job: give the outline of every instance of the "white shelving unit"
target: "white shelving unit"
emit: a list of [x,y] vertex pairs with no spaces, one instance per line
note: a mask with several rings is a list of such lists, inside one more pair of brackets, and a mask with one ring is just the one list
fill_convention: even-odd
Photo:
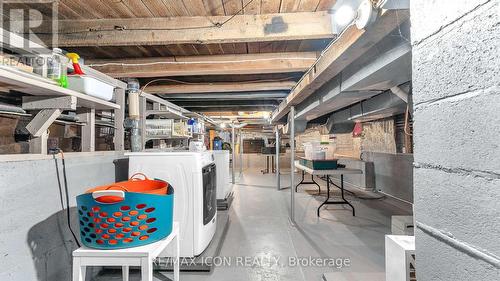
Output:
[[[140,96],[140,125],[142,140],[142,147],[145,148],[146,142],[150,140],[177,140],[186,141],[192,137],[192,135],[176,135],[174,131],[174,126],[175,120],[186,120],[189,118],[183,114],[188,112],[188,111],[176,105],[156,96],[143,92],[142,92]],[[146,119],[150,116],[160,117],[164,119],[170,119],[174,120],[171,125],[172,126],[170,135],[146,135]],[[148,103],[152,103],[152,109],[148,108]]]
[[35,74],[29,73],[7,66],[2,65],[0,68],[0,83],[2,87],[22,93],[28,94],[31,96],[23,96],[23,109],[37,112],[35,116],[28,125],[27,128],[34,138],[30,140],[30,153],[47,154],[47,149],[48,127],[56,120],[64,110],[69,110],[76,111],[82,124],[82,151],[88,152],[95,151],[95,110],[110,110],[114,112],[115,132],[115,150],[123,150],[124,136],[123,124],[124,116],[125,94],[126,84],[117,80],[114,82],[115,90],[116,103],[107,101],[75,91],[58,86],[51,81]]

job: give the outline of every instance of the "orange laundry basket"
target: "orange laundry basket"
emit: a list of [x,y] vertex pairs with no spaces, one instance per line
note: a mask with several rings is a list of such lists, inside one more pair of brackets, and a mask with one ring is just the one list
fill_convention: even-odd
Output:
[[111,184],[90,189],[76,198],[79,217],[81,242],[87,247],[99,249],[116,249],[127,248],[144,245],[158,241],[169,235],[172,230],[173,218],[174,188],[164,181],[157,179],[153,180],[149,179],[143,174],[135,174],[127,181]]
[[[137,173],[132,175],[128,181],[119,182],[109,185],[100,186],[87,190],[86,193],[92,193],[96,191],[111,190],[119,190],[127,192],[144,193],[149,194],[164,195],[168,193],[169,185],[168,183],[162,180],[157,179],[151,180],[145,175],[141,173]],[[107,196],[103,196],[98,198],[99,202],[104,203],[114,203],[118,202],[123,199],[119,197]],[[142,176],[143,178],[138,177]]]

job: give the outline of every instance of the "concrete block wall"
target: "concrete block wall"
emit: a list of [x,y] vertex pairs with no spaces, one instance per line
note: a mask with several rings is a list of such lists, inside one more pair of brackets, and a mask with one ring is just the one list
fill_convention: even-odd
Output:
[[417,279],[439,281],[500,280],[500,139],[500,9],[498,0],[411,0],[411,22],[413,53],[413,83],[415,160],[414,167],[414,210],[417,227],[416,236]]
[[[77,246],[67,227],[66,214],[62,209],[58,186],[55,160],[47,158],[43,159],[24,161],[0,161],[0,281],[25,281],[29,280],[48,281],[66,281],[71,280],[71,253]],[[127,159],[122,154],[110,152],[89,154],[83,153],[79,154],[67,155],[66,165],[73,230],[79,238],[79,229],[76,211],[76,202],[75,197],[91,187],[114,182],[126,178],[128,171]],[[58,159],[59,171],[62,180],[62,163]],[[92,272],[88,272],[89,276],[93,276]]]

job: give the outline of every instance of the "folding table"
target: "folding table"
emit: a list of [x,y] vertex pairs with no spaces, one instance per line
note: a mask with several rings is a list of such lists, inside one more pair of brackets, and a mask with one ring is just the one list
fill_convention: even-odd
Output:
[[[353,216],[355,216],[355,210],[352,204],[345,199],[344,194],[344,174],[363,174],[362,170],[358,169],[341,168],[329,170],[314,170],[308,167],[301,165],[299,161],[295,161],[295,167],[300,170],[307,173],[311,174],[313,177],[314,175],[321,176],[326,176],[327,188],[327,197],[325,201],[318,207],[317,212],[317,216],[320,217],[320,209],[325,205],[349,205],[352,209]],[[330,197],[330,184],[331,184],[337,187],[341,190],[341,201],[329,201]],[[330,181],[330,175],[340,175],[340,186],[337,185]],[[302,182],[298,185],[303,184]]]

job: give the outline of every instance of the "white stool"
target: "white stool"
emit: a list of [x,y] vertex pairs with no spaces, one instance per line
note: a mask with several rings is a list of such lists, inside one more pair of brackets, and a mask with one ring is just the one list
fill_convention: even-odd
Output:
[[85,281],[86,266],[122,266],[123,281],[129,281],[129,266],[141,266],[141,281],[153,281],[153,260],[159,256],[174,239],[175,239],[174,276],[174,281],[179,281],[179,255],[180,251],[179,240],[179,227],[177,222],[174,222],[172,232],[169,236],[160,241],[148,245],[124,249],[112,250],[101,250],[82,247],[73,252],[73,281]]

